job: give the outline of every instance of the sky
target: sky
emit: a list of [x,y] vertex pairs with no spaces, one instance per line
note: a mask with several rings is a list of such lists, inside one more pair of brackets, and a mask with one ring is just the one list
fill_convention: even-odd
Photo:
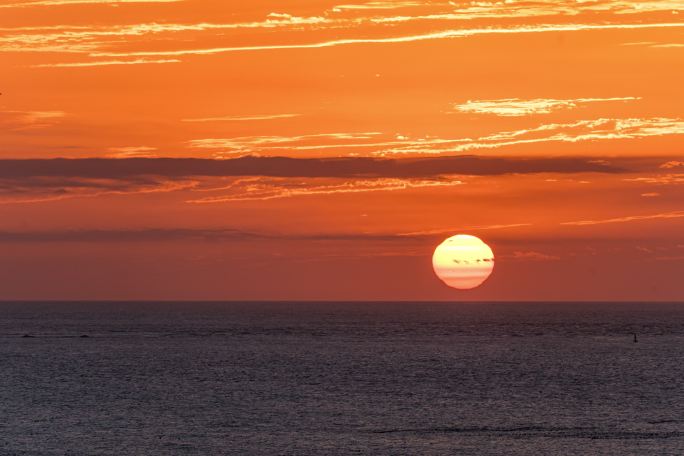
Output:
[[[0,299],[199,300],[684,300],[684,90],[684,3],[678,0],[390,1],[254,0],[0,0]],[[457,232],[478,236],[493,248],[496,260],[493,274],[484,285],[466,292],[449,288],[435,276],[430,260],[435,247]]]

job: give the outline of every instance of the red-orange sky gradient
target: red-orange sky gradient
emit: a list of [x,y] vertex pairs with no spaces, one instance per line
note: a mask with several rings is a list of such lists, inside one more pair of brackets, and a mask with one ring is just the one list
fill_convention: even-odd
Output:
[[[110,299],[553,300],[684,300],[684,2],[669,0],[637,1],[379,1],[259,0],[246,2],[211,0],[1,0],[0,13],[0,299]],[[497,259],[494,273],[482,287],[465,292],[447,288],[433,273],[430,255],[443,239],[457,233],[475,234],[493,247]]]

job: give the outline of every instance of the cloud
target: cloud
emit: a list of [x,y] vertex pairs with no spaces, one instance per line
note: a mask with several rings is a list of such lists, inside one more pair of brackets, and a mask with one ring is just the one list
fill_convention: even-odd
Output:
[[108,155],[111,157],[116,158],[155,158],[156,154],[152,153],[158,149],[156,147],[142,146],[127,146],[125,147],[110,147],[108,150],[113,153]]
[[496,133],[473,139],[469,138],[453,139],[437,139],[433,138],[416,141],[406,142],[395,147],[378,150],[375,154],[383,156],[399,154],[451,154],[483,149],[496,149],[515,145],[550,142],[557,142],[574,143],[586,141],[635,139],[671,135],[679,135],[684,134],[684,120],[667,118],[624,118],[620,119],[600,118],[593,120],[580,120],[575,122],[563,123],[542,124],[533,128]]
[[684,43],[668,43],[649,41],[644,41],[640,42],[629,42],[621,44],[624,46],[642,46],[652,48],[660,49],[671,48],[675,48],[673,49],[684,47]]
[[72,54],[84,54],[119,45],[124,38],[127,42],[138,40],[149,41],[164,36],[169,40],[179,39],[182,43],[182,35],[189,33],[205,33],[211,36],[232,30],[299,28],[306,25],[310,26],[331,21],[321,17],[298,17],[287,14],[270,13],[264,21],[240,23],[192,23],[188,24],[176,23],[146,23],[119,25],[67,25],[4,27],[0,28],[0,51],[7,52],[60,52]]
[[532,223],[516,223],[514,224],[505,224],[485,225],[450,228],[441,228],[430,230],[426,230],[404,233],[398,234],[401,236],[410,236],[408,237],[420,236],[439,235],[452,233],[456,233],[460,231],[482,231],[508,229],[532,226]]
[[12,130],[21,130],[45,128],[53,126],[66,116],[66,113],[62,111],[0,111],[0,127],[6,128]]
[[337,5],[332,8],[333,12],[351,11],[362,10],[389,10],[423,6],[424,2],[412,1],[371,1],[366,3],[356,4],[345,4]]
[[562,222],[561,225],[583,226],[594,225],[618,223],[622,223],[638,221],[664,219],[684,218],[684,211],[672,211],[670,212],[660,213],[656,214],[640,215],[627,216],[614,218],[597,220],[587,220],[566,222]]
[[[436,243],[444,238],[440,235],[418,234],[409,236],[391,232],[345,232],[341,231],[323,232],[294,232],[256,231],[233,227],[191,228],[178,227],[170,228],[147,227],[136,229],[98,229],[0,230],[0,243],[68,243],[81,242],[85,243],[154,242],[223,242],[304,241],[372,242],[368,245],[377,251],[369,252],[363,250],[351,251],[335,248],[335,253],[340,255],[385,256],[404,255],[392,249],[387,250],[379,243],[400,244],[406,248],[410,256],[429,256]],[[496,260],[509,261],[558,261],[562,257],[539,251],[537,247],[543,249],[557,247],[559,240],[543,238],[518,237],[510,238],[502,234],[491,235],[487,238],[494,240],[499,249]],[[595,256],[602,251],[606,254],[630,250],[625,245],[625,239],[606,238],[602,239],[595,239],[591,245],[587,245],[587,238],[577,238],[565,237],[560,240],[562,244],[575,250],[568,252],[567,256]],[[672,247],[654,246],[658,252],[669,252]],[[459,228],[447,233],[462,232],[470,228]],[[525,244],[527,250],[519,250],[521,243]],[[627,242],[637,242],[641,239],[634,239]],[[684,258],[678,255],[677,259]]]
[[598,163],[590,159],[572,158],[536,158],[532,159],[470,156],[436,157],[397,159],[358,157],[316,158],[261,157],[245,156],[238,158],[221,160],[184,158],[78,159],[10,159],[0,160],[0,179],[24,179],[32,177],[48,177],[53,176],[83,178],[101,178],[118,179],[136,176],[164,176],[170,178],[196,176],[233,177],[237,176],[363,178],[415,178],[454,175],[497,175],[515,173],[569,173],[586,172],[619,173],[626,169],[604,163]]
[[624,178],[625,181],[658,185],[680,185],[684,183],[684,174],[660,174],[662,175],[641,176],[643,177]]
[[684,168],[684,161],[674,160],[673,161],[669,161],[664,163],[659,167],[663,169]]
[[[684,27],[684,23],[663,21],[663,15],[653,13],[681,11],[681,3],[670,1],[626,2],[622,0],[557,1],[544,0],[535,2],[506,1],[465,2],[443,1],[373,1],[322,7],[306,16],[279,11],[271,12],[251,21],[173,23],[168,21],[103,25],[100,21],[79,24],[25,25],[14,27],[0,27],[0,52],[22,52],[75,54],[88,57],[79,61],[40,63],[45,68],[64,68],[173,63],[185,56],[270,50],[315,49],[364,44],[387,44],[449,39],[498,34],[517,34]],[[183,0],[38,0],[18,1],[1,4],[0,8],[41,8],[67,6],[74,8],[97,5],[112,7],[126,4],[179,3]],[[264,31],[268,31],[268,42],[264,42]],[[316,35],[316,39],[308,39],[308,35]],[[171,4],[168,10],[176,11]],[[678,44],[655,44],[666,46]]]
[[185,0],[30,0],[28,1],[11,3],[0,5],[0,8],[18,8],[41,7],[59,6],[78,5],[109,5],[116,6],[120,4],[133,3],[173,3]]
[[545,98],[526,100],[515,98],[491,100],[470,100],[465,103],[453,105],[455,111],[463,113],[480,114],[490,114],[498,116],[511,117],[515,117],[540,114],[549,114],[555,111],[566,109],[575,109],[582,105],[589,103],[623,101],[631,101],[640,100],[640,97],[614,97],[612,98],[588,98],[566,99],[545,99]]
[[262,201],[294,197],[339,194],[362,193],[384,191],[393,191],[433,187],[449,187],[463,185],[462,181],[455,179],[406,179],[392,178],[343,180],[335,179],[331,183],[330,179],[309,181],[305,182],[270,178],[255,178],[251,179],[241,179],[228,186],[220,188],[222,195],[205,197],[188,200],[189,203],[201,204],[235,202],[240,201]]
[[268,115],[260,115],[238,116],[215,117],[203,118],[196,118],[182,119],[183,122],[219,122],[226,121],[230,122],[253,121],[271,120],[292,118],[301,116],[301,114],[272,114]]
[[511,254],[501,256],[500,259],[505,260],[511,260],[534,261],[557,261],[561,259],[559,256],[551,255],[535,251],[515,251]]
[[342,150],[349,150],[348,155],[365,154],[379,156],[404,155],[438,155],[464,153],[484,149],[498,149],[517,145],[550,142],[578,143],[587,141],[637,139],[642,138],[684,134],[684,119],[659,118],[603,118],[562,123],[541,124],[536,127],[518,130],[498,132],[475,138],[442,138],[430,136],[414,138],[403,135],[392,136],[378,132],[336,133],[284,136],[252,136],[228,138],[207,138],[188,141],[188,145],[193,148],[216,150],[215,157],[220,158],[246,154],[271,155],[280,155],[285,152],[333,152],[338,155]]
[[[251,231],[233,227],[222,227],[220,228],[154,228],[132,229],[88,229],[31,231],[27,230],[15,231],[0,231],[0,243],[63,242],[144,242],[157,241],[161,242],[190,241],[214,242],[280,240],[309,241],[373,241],[390,242],[431,241],[436,236],[419,234],[410,235],[387,232],[298,232]],[[391,251],[385,255],[394,255]]]
[[161,193],[172,192],[190,189],[198,185],[198,181],[183,179],[163,179],[152,177],[138,177],[126,179],[88,178],[61,177],[54,176],[52,177],[33,177],[26,179],[0,179],[0,204],[21,204],[50,202],[81,197],[94,197],[112,195],[123,195]]
[[653,258],[653,260],[658,261],[684,261],[684,255],[679,255],[681,256],[661,256]]
[[[52,201],[85,196],[117,195],[179,191],[183,190],[206,194],[188,198],[189,203],[211,203],[273,199],[302,196],[403,190],[461,185],[462,181],[454,176],[465,175],[497,175],[513,173],[564,173],[587,172],[620,173],[624,169],[612,165],[573,158],[519,159],[472,157],[441,157],[399,160],[370,158],[299,159],[280,157],[246,157],[225,160],[154,158],[66,159],[0,160],[0,204]],[[144,147],[118,148],[120,154],[150,153]]]
[[193,148],[204,149],[220,149],[221,153],[216,156],[220,157],[238,154],[283,151],[321,150],[333,148],[337,149],[346,148],[372,148],[385,145],[402,144],[396,141],[386,141],[378,142],[373,139],[382,136],[382,132],[360,132],[358,133],[332,133],[286,136],[252,136],[229,138],[215,138],[197,139],[188,141],[188,145]]
[[402,43],[433,40],[461,38],[484,35],[501,35],[600,30],[622,30],[660,28],[684,28],[684,23],[667,23],[647,24],[642,23],[638,24],[557,24],[527,25],[498,28],[494,27],[488,28],[456,29],[399,36],[376,38],[360,38],[338,39],[310,43],[286,44],[248,45],[173,50],[125,51],[118,52],[106,51],[90,52],[92,57],[146,57],[155,56],[178,57],[192,55],[211,55],[224,53],[275,50],[302,49],[318,49],[348,45],[369,44],[381,44]]
[[390,233],[286,233],[250,231],[234,228],[169,228],[147,228],[145,229],[109,229],[79,230],[23,231],[0,231],[0,243],[43,242],[144,242],[157,241],[161,242],[176,241],[220,241],[279,240],[287,239],[294,240],[327,240],[350,241],[387,241],[406,240],[406,238]]
[[66,230],[44,231],[0,231],[0,242],[10,243],[33,242],[138,242],[161,241],[194,240],[234,240],[260,239],[269,238],[267,234],[249,232],[231,228],[219,229],[161,229],[149,228],[151,229],[127,230]]
[[[1,38],[0,52],[59,52],[71,54],[86,54],[90,57],[117,57],[113,60],[82,62],[52,63],[46,66],[65,67],[112,65],[121,65],[128,61],[121,58],[134,58],[135,64],[152,63],[175,63],[177,59],[163,59],[147,60],[141,57],[179,57],[195,55],[210,55],[234,52],[299,49],[318,49],[349,45],[370,44],[386,44],[462,38],[484,35],[499,35],[603,30],[666,28],[684,28],[684,23],[592,24],[550,24],[451,29],[435,32],[416,33],[374,38],[347,38],[305,43],[281,43],[189,48],[170,50],[150,50],[149,46],[154,40],[142,40],[149,50],[131,51],[109,51],[120,42],[122,37],[127,37],[126,42],[149,35],[170,34],[180,34],[198,31],[217,32],[222,29],[292,27],[300,27],[304,24],[328,24],[331,29],[344,26],[332,20],[323,18],[298,18],[290,17],[286,19],[269,19],[265,22],[242,24],[145,24],[87,29],[64,26],[65,30],[45,29],[42,33],[37,30],[29,34],[25,28],[16,28],[17,33],[8,33],[7,28]],[[182,45],[185,41],[180,37],[168,39]]]
[[[397,42],[470,36],[491,33],[524,33],[544,31],[568,31],[616,27],[639,28],[646,27],[675,26],[676,23],[658,23],[645,16],[638,23],[623,24],[624,16],[618,13],[646,13],[650,11],[665,11],[677,9],[671,2],[656,1],[648,2],[649,8],[629,8],[624,1],[601,2],[601,9],[595,2],[557,1],[535,2],[493,2],[461,4],[454,2],[370,2],[337,6],[310,16],[298,16],[282,12],[271,12],[261,19],[247,22],[221,23],[202,22],[192,23],[153,22],[147,23],[107,25],[65,25],[4,27],[0,31],[5,32],[0,49],[7,52],[24,51],[86,53],[121,45],[123,41],[139,40],[141,44],[160,38],[167,42],[183,43],[185,33],[193,33],[195,38],[210,41],[225,36],[226,30],[248,34],[253,31],[268,30],[288,32],[300,30],[333,31],[342,28],[358,32],[365,37],[367,29],[385,26],[394,36],[381,38],[377,41],[361,38],[295,45],[301,47],[380,42]],[[180,0],[44,0],[3,4],[0,8],[17,8],[71,5],[116,5],[126,3],[174,3]],[[509,18],[517,18],[521,21],[542,16],[579,19],[580,23],[568,24],[562,19],[560,23],[532,24],[511,24]],[[476,28],[451,28],[452,24],[469,24],[474,19],[485,20],[489,25]],[[415,34],[416,26],[428,24],[429,32]],[[392,10],[411,7],[411,11],[398,16]],[[235,47],[247,51],[255,46]],[[437,26],[447,29],[435,32]],[[241,42],[250,42],[248,35]],[[585,15],[587,23],[581,22]],[[405,24],[408,30],[400,29]]]
[[80,62],[56,63],[38,64],[32,66],[35,68],[66,68],[89,67],[111,66],[126,65],[157,64],[180,63],[182,60],[174,59],[157,59],[153,60],[147,59],[136,59],[134,60],[108,60],[102,61]]

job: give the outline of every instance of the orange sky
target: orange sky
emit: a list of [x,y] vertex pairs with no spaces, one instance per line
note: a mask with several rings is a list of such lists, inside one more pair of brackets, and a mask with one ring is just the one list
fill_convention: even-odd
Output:
[[[684,260],[684,90],[684,4],[679,1],[374,1],[342,2],[302,0],[231,2],[215,0],[2,0],[0,10],[0,299],[303,299],[682,300]],[[444,238],[460,232],[478,235],[493,247],[498,262],[486,285],[466,293],[448,289],[432,274],[431,250]]]

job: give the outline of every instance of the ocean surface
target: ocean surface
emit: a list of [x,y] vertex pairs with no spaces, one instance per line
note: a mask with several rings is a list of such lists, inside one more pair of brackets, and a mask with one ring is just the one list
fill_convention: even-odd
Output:
[[0,455],[404,455],[684,455],[684,304],[638,303],[97,303],[0,303]]

